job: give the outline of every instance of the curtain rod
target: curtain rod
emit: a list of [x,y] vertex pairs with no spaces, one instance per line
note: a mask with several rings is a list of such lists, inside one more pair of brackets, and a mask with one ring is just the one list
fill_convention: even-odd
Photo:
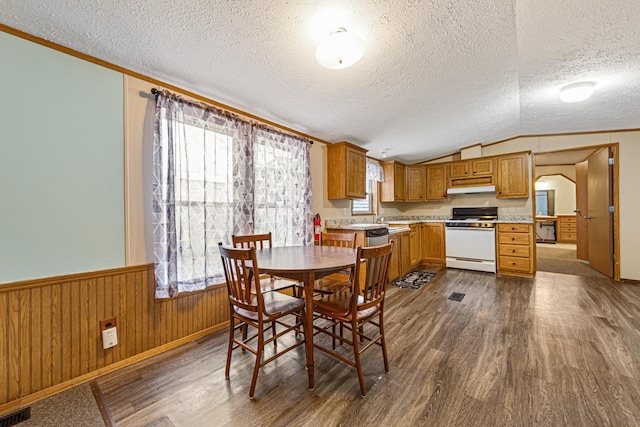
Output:
[[[162,92],[155,88],[151,88],[151,94],[155,96],[156,98],[162,94]],[[269,126],[269,124],[267,123],[260,123],[259,121],[255,121],[257,125],[264,126]],[[311,139],[305,136],[306,137],[302,137],[307,139],[309,144],[313,145],[314,141]],[[283,131],[277,128],[275,130],[278,132],[283,133]],[[290,133],[299,137],[302,135],[296,135],[295,133]],[[227,113],[236,115],[234,114],[236,113],[229,112],[227,111]],[[205,103],[204,103],[202,104],[209,105]],[[220,109],[225,111],[227,110],[222,109]],[[186,100],[190,102],[192,101]],[[220,107],[216,107],[214,108],[218,108]],[[201,102],[203,101],[198,101]]]

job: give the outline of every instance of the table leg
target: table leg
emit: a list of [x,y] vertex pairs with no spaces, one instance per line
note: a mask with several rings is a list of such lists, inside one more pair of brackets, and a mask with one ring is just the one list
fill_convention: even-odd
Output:
[[315,277],[313,272],[309,272],[305,277],[304,284],[305,301],[306,303],[304,325],[304,329],[307,365],[309,380],[309,389],[314,390],[314,355],[313,338],[314,334],[313,327],[313,294]]

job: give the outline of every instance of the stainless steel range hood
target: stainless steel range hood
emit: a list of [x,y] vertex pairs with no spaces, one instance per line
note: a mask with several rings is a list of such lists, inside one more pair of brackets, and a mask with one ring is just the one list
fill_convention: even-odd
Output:
[[447,191],[447,194],[463,194],[486,193],[495,193],[496,189],[494,185],[490,185],[486,186],[464,187],[449,188]]

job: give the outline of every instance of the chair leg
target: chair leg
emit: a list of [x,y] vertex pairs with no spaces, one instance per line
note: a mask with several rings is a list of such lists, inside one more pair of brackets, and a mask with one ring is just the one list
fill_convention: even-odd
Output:
[[230,374],[230,367],[232,354],[234,333],[235,321],[235,320],[232,314],[230,321],[230,330],[227,356],[225,372],[225,378],[228,379]]
[[364,336],[363,338],[364,332],[364,327],[362,326],[361,325],[359,329],[360,337],[360,343],[364,343]]
[[383,356],[385,371],[385,372],[389,372],[389,365],[387,353],[385,335],[384,331],[383,318],[383,313],[382,310],[379,314],[379,326],[381,338],[381,344]]
[[[344,335],[344,331],[343,324],[341,321],[340,326],[340,336],[343,337]],[[342,345],[343,343],[342,339],[339,343],[339,345]]]
[[361,390],[361,395],[362,397],[366,396],[367,392],[366,385],[364,379],[360,357],[359,344],[359,329],[357,326],[357,322],[354,320],[352,323],[352,338],[354,353],[354,358]]
[[254,394],[258,375],[261,362],[264,345],[264,337],[263,324],[260,320],[259,325],[258,342],[256,354],[256,358],[252,380],[250,387],[249,398],[253,399]]
[[[241,328],[242,337],[242,341],[245,342],[247,338],[247,334],[248,326],[246,323],[244,323]],[[244,352],[246,351],[244,347],[241,347],[241,351]]]
[[[335,350],[336,348],[336,339],[333,335],[332,337],[332,349]],[[332,332],[335,336],[336,332],[336,325],[334,322],[332,325]],[[340,324],[340,328],[342,331],[342,324]]]
[[[276,334],[276,322],[274,321],[272,322],[271,323],[271,328],[272,336],[275,336]],[[277,339],[274,339],[274,347],[277,347]]]

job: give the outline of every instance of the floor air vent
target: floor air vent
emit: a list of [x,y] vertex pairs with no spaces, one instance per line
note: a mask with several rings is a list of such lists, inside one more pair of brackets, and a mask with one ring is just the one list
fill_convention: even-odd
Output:
[[466,294],[462,293],[457,293],[455,292],[451,294],[448,299],[455,301],[462,301]]
[[19,411],[0,417],[0,427],[10,427],[29,419],[30,417],[30,412],[31,408],[27,407]]

